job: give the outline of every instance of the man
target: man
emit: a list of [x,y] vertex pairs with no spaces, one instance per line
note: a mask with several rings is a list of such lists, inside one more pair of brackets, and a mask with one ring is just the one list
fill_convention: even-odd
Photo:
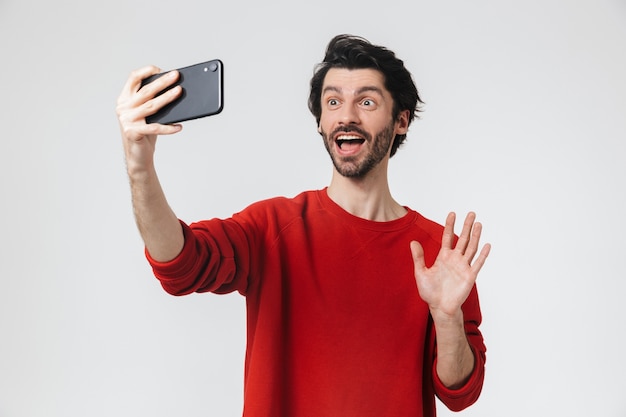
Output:
[[144,118],[177,97],[179,88],[157,97],[156,93],[176,81],[176,71],[141,88],[141,80],[159,71],[151,66],[132,73],[118,100],[118,112],[137,223],[145,244],[147,257],[164,289],[175,295],[203,292],[225,293],[237,291],[247,298],[247,345],[245,361],[244,417],[408,416],[435,416],[435,394],[452,410],[461,410],[475,402],[481,391],[484,377],[485,347],[478,327],[481,319],[475,280],[490,251],[487,243],[478,254],[481,226],[470,212],[457,239],[454,233],[455,214],[450,213],[443,227],[394,201],[387,182],[388,161],[403,141],[421,102],[409,72],[392,51],[354,36],[340,35],[329,42],[325,57],[312,78],[309,104],[334,167],[331,182],[326,189],[305,192],[293,198],[276,198],[256,203],[227,219],[201,221],[189,225],[179,220],[169,206],[157,178],[153,157],[157,135],[177,133],[182,127],[145,123]]

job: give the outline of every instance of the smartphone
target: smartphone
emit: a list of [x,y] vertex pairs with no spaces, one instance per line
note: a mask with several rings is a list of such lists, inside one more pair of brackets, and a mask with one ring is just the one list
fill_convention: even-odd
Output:
[[[218,114],[223,110],[223,64],[221,60],[215,59],[178,69],[179,75],[177,82],[160,92],[157,96],[178,85],[182,87],[181,95],[174,101],[165,106],[155,113],[146,117],[146,123],[172,124]],[[158,78],[167,72],[148,77],[142,81],[142,87]]]

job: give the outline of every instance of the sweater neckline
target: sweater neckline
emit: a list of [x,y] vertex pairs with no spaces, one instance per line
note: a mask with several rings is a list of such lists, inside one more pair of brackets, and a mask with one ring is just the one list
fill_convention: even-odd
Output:
[[415,223],[418,213],[406,206],[402,206],[408,211],[405,215],[397,219],[389,221],[376,221],[362,218],[354,215],[345,210],[331,199],[328,195],[327,191],[327,187],[317,191],[318,199],[322,207],[345,222],[357,227],[382,232],[390,232],[405,228]]

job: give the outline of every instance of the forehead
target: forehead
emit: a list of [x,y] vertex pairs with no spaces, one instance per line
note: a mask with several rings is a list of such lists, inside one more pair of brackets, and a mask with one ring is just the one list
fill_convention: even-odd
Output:
[[324,93],[330,90],[335,92],[348,93],[355,93],[367,88],[374,88],[379,90],[385,94],[389,94],[385,87],[384,78],[383,74],[379,71],[374,69],[358,69],[330,68],[324,79],[322,91]]

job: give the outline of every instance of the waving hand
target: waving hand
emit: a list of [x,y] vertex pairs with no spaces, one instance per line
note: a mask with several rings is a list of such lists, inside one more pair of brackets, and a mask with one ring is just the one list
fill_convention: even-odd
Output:
[[476,259],[482,227],[481,223],[475,222],[476,214],[471,211],[466,218],[458,241],[454,245],[454,235],[455,213],[450,213],[447,217],[442,238],[442,248],[432,267],[426,268],[423,249],[419,243],[415,241],[411,242],[411,249],[413,257],[415,277],[421,298],[429,305],[432,314],[442,314],[448,318],[458,314],[463,303],[467,298],[490,251],[490,244],[485,244]]

